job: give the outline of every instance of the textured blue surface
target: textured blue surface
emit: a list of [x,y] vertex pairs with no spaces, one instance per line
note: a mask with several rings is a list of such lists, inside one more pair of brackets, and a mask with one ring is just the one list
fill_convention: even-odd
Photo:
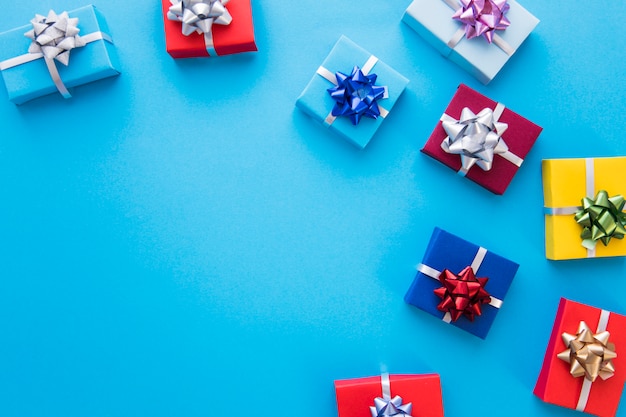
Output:
[[[107,19],[120,56],[122,76],[80,87],[69,102],[54,95],[16,107],[0,92],[1,137],[0,144],[0,415],[4,417],[187,416],[225,415],[234,411],[261,415],[313,417],[336,415],[333,380],[375,375],[383,368],[394,373],[440,372],[447,417],[479,417],[487,410],[498,416],[580,416],[576,412],[545,404],[532,395],[560,296],[626,314],[624,258],[550,262],[544,258],[540,160],[544,158],[626,155],[624,124],[626,64],[626,9],[616,4],[530,0],[522,4],[542,22],[487,88],[442,56],[400,20],[409,1],[256,1],[253,5],[259,53],[179,62],[166,55],[160,8],[155,2],[111,0],[95,4]],[[486,341],[441,323],[402,301],[435,224],[490,249],[522,265]],[[460,81],[500,101],[546,128],[504,196],[495,196],[419,152]],[[412,81],[364,152],[326,132],[293,105],[296,98],[341,34],[346,34]],[[80,8],[82,1],[23,0],[4,4],[0,29],[9,29],[29,21],[35,12]],[[481,370],[473,379],[480,389],[467,388],[468,374]],[[617,416],[626,417],[624,400]]]

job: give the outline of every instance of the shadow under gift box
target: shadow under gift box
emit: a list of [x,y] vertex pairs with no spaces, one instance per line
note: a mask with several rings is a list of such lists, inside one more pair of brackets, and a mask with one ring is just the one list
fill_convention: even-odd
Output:
[[[68,67],[55,61],[61,80],[68,89],[108,77],[117,76],[120,72],[115,68],[119,67],[118,58],[114,45],[104,40],[97,40],[82,47],[71,50]],[[58,92],[53,80],[43,58],[2,70],[2,75],[8,94],[9,100],[16,104],[21,104],[33,99]],[[28,24],[6,32],[0,33],[0,62],[5,61],[26,54],[32,41],[23,35],[32,28],[32,24]],[[99,31],[111,36],[109,28],[102,14],[94,6],[90,5],[68,12],[70,18],[78,18],[79,35],[83,36]]]
[[[435,228],[432,235],[421,263],[440,272],[447,269],[457,274],[466,267],[472,264],[478,252],[480,247],[461,238],[439,228]],[[491,296],[503,301],[507,293],[519,266],[518,264],[491,252],[487,251],[477,271],[475,271],[476,277],[483,277],[490,278],[484,288]],[[405,302],[421,309],[440,319],[444,318],[445,313],[436,308],[442,299],[435,295],[434,290],[442,286],[440,281],[418,271],[418,272],[404,298]],[[471,321],[467,317],[463,316],[451,324],[485,340],[499,309],[490,304],[483,304],[482,309],[482,314]]]
[[[511,152],[521,158],[525,159],[542,131],[542,128],[509,109],[505,108],[498,122],[507,123],[508,127],[502,137]],[[503,194],[511,182],[520,167],[498,155],[494,155],[492,169],[485,171],[476,165],[470,168],[465,177],[482,186],[495,194]],[[457,120],[460,118],[463,108],[467,107],[477,114],[485,108],[494,109],[498,103],[463,84],[460,84],[444,113]],[[447,134],[444,129],[440,119],[434,130],[421,151],[449,167],[458,173],[462,166],[460,155],[448,153],[442,149],[441,144],[446,138]]]
[[[565,332],[575,335],[582,320],[595,332],[601,317],[602,309],[561,298],[543,364],[533,393],[546,402],[572,409],[576,409],[583,386],[584,377],[575,378],[570,373],[570,365],[556,356],[567,349],[561,335]],[[611,417],[616,414],[626,379],[626,317],[622,315],[611,312],[605,329],[610,332],[609,342],[614,343],[618,357],[612,360],[615,367],[615,375],[605,381],[598,377],[591,385],[589,396],[584,412],[601,417]]]
[[[225,6],[232,17],[232,22],[228,25],[222,25],[214,24],[211,29],[214,45],[214,49],[218,56],[257,51],[257,47],[255,42],[251,0],[231,0]],[[161,0],[164,22],[164,27],[167,52],[174,58],[211,57],[206,45],[204,35],[195,32],[187,36],[183,35],[181,22],[168,19],[167,14],[171,4],[171,0]]]
[[[626,196],[626,181],[623,174],[626,170],[626,157],[612,157],[608,158],[591,158],[593,166],[593,195],[586,195],[586,184],[587,170],[585,158],[563,159],[550,159],[542,161],[542,169],[545,212],[545,238],[546,258],[552,260],[560,260],[588,258],[588,250],[582,246],[581,233],[584,229],[574,220],[574,215],[548,214],[551,209],[558,208],[581,206],[581,201],[583,197],[593,198],[599,190],[605,190],[612,196],[619,194]],[[626,239],[612,239],[606,247],[601,241],[596,242],[595,257],[605,257],[626,256]]]
[[[332,110],[335,102],[326,90],[335,85],[315,72],[313,77],[296,101],[296,106],[315,120],[360,148],[364,148],[370,141],[384,120],[383,116],[376,119],[363,117],[357,125],[353,125],[348,117],[338,116],[330,125],[326,124],[325,120]],[[354,66],[362,68],[372,55],[367,51],[346,37],[342,35],[322,64],[321,66],[333,73],[339,72],[350,74]],[[378,60],[369,74],[377,74],[376,86],[387,86],[389,98],[378,101],[389,113],[409,82],[410,81],[382,61]]]
[[[391,397],[400,396],[404,404],[413,403],[413,416],[420,417],[444,417],[441,387],[439,375],[435,374],[413,375],[393,375],[389,375]],[[335,381],[335,387],[338,411],[338,417],[371,417],[370,406],[374,406],[374,399],[382,396],[381,376],[369,377]]]
[[[444,0],[414,0],[406,11],[402,20],[444,56],[464,69],[484,84],[489,83],[498,73],[512,56],[505,52],[494,43],[489,44],[482,36],[470,39],[461,39],[455,47],[451,48],[448,43],[459,29],[463,27],[462,23],[452,19],[455,10],[448,6]],[[517,50],[540,21],[514,0],[508,0],[511,9],[505,16],[510,20],[511,24],[506,30],[495,31],[513,50]]]

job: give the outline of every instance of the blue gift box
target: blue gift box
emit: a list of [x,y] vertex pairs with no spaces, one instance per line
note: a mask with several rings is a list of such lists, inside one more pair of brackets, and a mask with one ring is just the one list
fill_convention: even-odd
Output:
[[[480,247],[441,229],[435,227],[425,254],[416,276],[405,297],[405,302],[421,309],[442,320],[445,314],[436,308],[442,299],[434,294],[434,290],[442,286],[439,280],[420,272],[421,264],[440,272],[447,269],[456,274],[473,263],[479,252]],[[482,315],[478,316],[472,321],[463,316],[451,324],[483,339],[486,337],[499,309],[492,304],[497,304],[497,300],[503,301],[519,266],[518,264],[491,252],[487,250],[476,272],[476,277],[485,277],[489,279],[484,289],[492,296],[492,303],[482,305]]]
[[[70,18],[79,18],[78,26],[81,37],[94,33],[101,32],[107,40],[102,39],[87,43],[85,46],[71,50],[68,67],[55,61],[62,82],[68,88],[77,86],[119,74],[117,54],[113,45],[110,41],[110,31],[102,14],[94,6],[90,5],[69,12]],[[9,99],[17,105],[33,99],[53,93],[58,91],[43,58],[37,59],[5,69],[7,61],[28,53],[29,46],[32,40],[23,35],[32,28],[31,23],[0,34],[0,64],[2,76],[8,93]]]
[[[385,118],[379,117],[375,119],[363,117],[357,125],[353,125],[348,117],[339,116],[330,124],[325,122],[335,103],[327,91],[335,85],[317,73],[316,73],[297,100],[295,105],[316,120],[362,149],[367,145]],[[354,66],[362,67],[373,56],[345,36],[341,36],[321,66],[333,73],[339,72],[350,74]],[[404,77],[379,59],[369,73],[378,75],[376,85],[387,86],[389,97],[378,102],[385,110],[390,111],[410,80]]]
[[463,68],[483,83],[487,84],[496,76],[512,55],[530,34],[540,21],[514,0],[509,0],[510,9],[506,15],[511,24],[506,30],[496,32],[511,48],[511,55],[493,43],[489,44],[483,37],[468,39],[462,38],[454,48],[449,48],[448,43],[464,24],[451,18],[455,11],[443,0],[414,0],[405,12],[402,20],[407,24],[443,55]]

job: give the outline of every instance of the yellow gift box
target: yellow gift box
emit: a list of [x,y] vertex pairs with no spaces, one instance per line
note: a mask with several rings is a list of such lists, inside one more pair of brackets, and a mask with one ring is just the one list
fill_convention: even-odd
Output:
[[626,256],[626,239],[612,239],[607,246],[598,241],[594,250],[589,250],[582,246],[581,233],[583,229],[574,218],[574,213],[581,205],[582,197],[594,198],[599,190],[606,190],[611,197],[620,194],[626,196],[626,157],[611,157],[607,158],[551,159],[542,161],[543,184],[545,213],[545,235],[546,257],[552,260],[561,260],[594,257],[605,257]]

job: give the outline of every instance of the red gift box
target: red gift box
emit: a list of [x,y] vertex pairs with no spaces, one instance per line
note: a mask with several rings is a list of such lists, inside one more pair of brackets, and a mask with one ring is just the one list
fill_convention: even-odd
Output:
[[[414,416],[425,417],[444,417],[440,379],[438,374],[426,374],[424,375],[389,375],[390,397],[401,396],[403,404],[412,403]],[[380,376],[336,381],[335,386],[339,417],[371,417],[370,407],[374,405],[374,398],[383,396],[383,389],[382,385],[384,378]]]
[[[502,138],[512,154],[524,159],[532,147],[541,132],[542,128],[510,110],[506,107],[498,121],[509,125]],[[493,164],[490,170],[486,171],[477,166],[471,167],[465,176],[487,189],[496,194],[503,194],[520,167],[498,155],[494,155]],[[444,113],[459,121],[463,108],[467,107],[476,114],[487,107],[493,111],[498,103],[490,99],[465,85],[461,84]],[[462,165],[460,155],[445,152],[441,146],[447,135],[440,120],[424,147],[421,151],[446,165],[456,171],[460,172]]]
[[[561,298],[554,325],[547,349],[542,368],[533,393],[544,401],[576,410],[583,388],[584,376],[575,378],[570,373],[570,364],[556,357],[559,353],[568,349],[560,335],[565,332],[575,335],[578,330],[580,322],[584,321],[594,332],[598,326],[603,310],[583,304]],[[610,333],[609,342],[615,344],[615,351],[618,356],[612,360],[615,371],[614,376],[604,380],[597,378],[591,385],[588,399],[583,411],[601,417],[611,417],[615,415],[618,407],[626,376],[626,316],[621,315],[611,312],[605,329]]]
[[[213,38],[214,49],[218,56],[247,52],[257,51],[254,35],[254,28],[252,18],[252,10],[250,0],[231,0],[225,5],[233,19],[229,25],[222,25],[214,24],[211,30]],[[211,56],[208,51],[204,35],[195,32],[188,36],[183,35],[181,22],[170,20],[166,17],[171,4],[170,0],[162,0],[162,6],[163,12],[167,52],[174,58],[207,57]]]

